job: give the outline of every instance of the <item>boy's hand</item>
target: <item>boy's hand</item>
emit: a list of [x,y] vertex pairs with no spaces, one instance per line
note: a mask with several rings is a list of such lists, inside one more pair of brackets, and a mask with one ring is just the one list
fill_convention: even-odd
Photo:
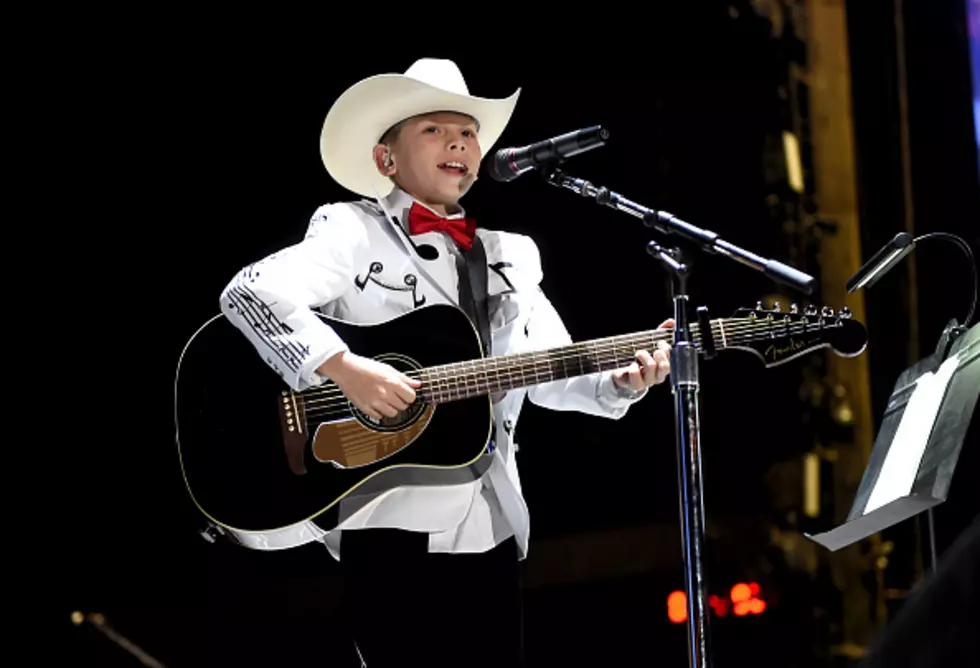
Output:
[[407,408],[416,398],[415,389],[421,386],[421,381],[413,379],[387,364],[346,352],[342,352],[332,357],[320,367],[318,371],[333,380],[350,401],[358,408],[371,418],[378,420],[382,417],[395,417],[397,413]]
[[[652,355],[647,350],[640,350],[636,352],[636,361],[627,367],[613,371],[612,376],[614,383],[620,387],[640,391],[648,387],[663,383],[670,371],[669,354],[670,344],[661,340]],[[675,324],[674,319],[668,319],[659,325],[659,329],[673,328]]]

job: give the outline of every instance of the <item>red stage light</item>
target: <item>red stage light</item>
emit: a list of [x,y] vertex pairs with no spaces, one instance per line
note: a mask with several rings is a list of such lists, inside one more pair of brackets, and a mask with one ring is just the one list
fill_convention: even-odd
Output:
[[[757,596],[762,591],[758,583],[740,583],[731,586],[729,599],[710,594],[708,602],[711,609],[717,616],[722,617],[727,616],[730,610],[737,616],[744,616],[763,613],[767,607],[766,602]],[[681,590],[675,590],[669,594],[667,599],[668,617],[672,623],[679,624],[687,621],[687,606],[686,593]]]
[[730,596],[733,603],[737,603],[748,600],[752,597],[752,592],[750,586],[744,583],[737,583],[730,589]]
[[673,591],[668,597],[667,601],[668,607],[668,616],[671,622],[679,624],[687,621],[687,608],[686,593],[683,591]]

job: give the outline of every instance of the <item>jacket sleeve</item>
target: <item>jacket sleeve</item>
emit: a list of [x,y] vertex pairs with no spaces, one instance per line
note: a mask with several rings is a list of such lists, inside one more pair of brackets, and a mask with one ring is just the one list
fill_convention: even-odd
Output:
[[[612,371],[607,371],[545,383],[529,388],[527,397],[538,406],[560,411],[576,411],[597,416],[618,419],[625,415],[631,405],[646,396],[648,388],[637,393],[617,388],[612,379]],[[554,306],[542,291],[538,290],[533,299],[528,300],[530,307],[526,324],[530,348],[543,349],[574,343]]]
[[[497,312],[490,318],[501,326],[508,322],[512,337],[525,337],[519,341],[510,341],[513,348],[524,350],[541,350],[574,343],[560,316],[539,285],[543,277],[539,250],[531,238],[523,235],[503,233],[495,233],[487,237],[491,259],[491,287],[496,283],[503,293],[497,300]],[[528,388],[527,397],[537,405],[559,411],[576,411],[597,416],[618,419],[625,415],[629,407],[648,393],[647,388],[638,393],[618,389],[613,382],[611,370],[540,384]],[[492,275],[498,270],[507,273],[499,276]]]
[[336,353],[350,349],[330,326],[318,317],[313,310],[337,298],[352,286],[355,275],[354,260],[368,244],[367,230],[352,208],[344,204],[329,204],[321,207],[313,214],[306,235],[302,241],[247,266],[235,275],[220,295],[221,311],[247,338],[265,362],[296,392],[325,382],[325,378],[316,373],[317,368]]

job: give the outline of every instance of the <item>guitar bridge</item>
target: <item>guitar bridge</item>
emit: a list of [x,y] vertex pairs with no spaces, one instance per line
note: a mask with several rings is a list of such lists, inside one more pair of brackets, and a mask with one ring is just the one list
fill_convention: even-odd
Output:
[[279,407],[280,423],[287,462],[291,471],[296,475],[305,475],[307,471],[305,464],[305,450],[308,440],[306,414],[304,401],[302,397],[297,397],[292,391],[283,391],[280,398]]

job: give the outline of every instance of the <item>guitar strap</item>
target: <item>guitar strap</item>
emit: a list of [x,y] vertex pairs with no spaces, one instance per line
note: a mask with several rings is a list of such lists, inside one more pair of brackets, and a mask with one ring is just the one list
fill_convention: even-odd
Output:
[[488,270],[485,249],[479,236],[475,236],[471,249],[467,251],[460,249],[460,253],[457,257],[457,267],[459,275],[459,289],[460,305],[479,333],[485,356],[489,357],[491,344],[487,290],[488,290]]
[[[457,258],[457,267],[459,275],[459,289],[460,305],[478,331],[485,357],[489,357],[491,352],[491,341],[488,302],[488,269],[485,248],[479,236],[475,235],[471,249],[467,251],[460,249]],[[486,454],[492,453],[496,446],[496,424],[493,423]]]

